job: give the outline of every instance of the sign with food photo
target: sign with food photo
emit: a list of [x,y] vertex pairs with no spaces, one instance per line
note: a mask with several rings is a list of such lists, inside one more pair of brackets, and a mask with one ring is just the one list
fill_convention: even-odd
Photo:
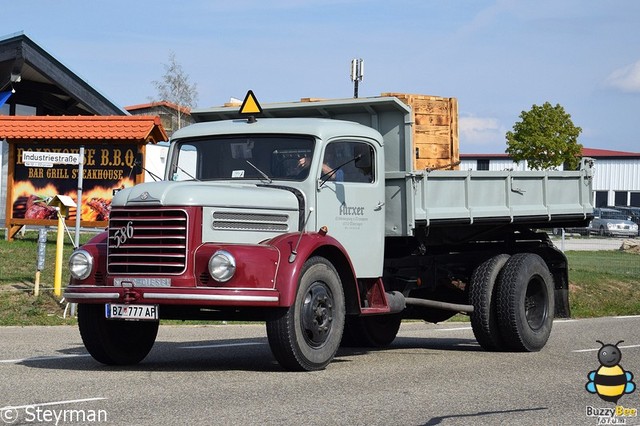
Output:
[[[14,156],[13,181],[10,193],[11,213],[10,218],[16,220],[56,220],[56,211],[46,204],[47,199],[55,195],[66,195],[77,201],[78,176],[79,166],[72,164],[46,163],[47,154],[77,154],[79,150],[78,146],[60,145],[56,146],[47,144],[46,148],[36,147],[32,144],[14,144]],[[109,215],[113,190],[134,186],[142,175],[137,175],[136,160],[140,158],[137,144],[119,144],[117,145],[87,145],[84,150],[82,185],[81,222],[83,226],[106,226]],[[76,209],[71,209],[68,220],[75,221]],[[34,160],[46,159],[40,162]]]

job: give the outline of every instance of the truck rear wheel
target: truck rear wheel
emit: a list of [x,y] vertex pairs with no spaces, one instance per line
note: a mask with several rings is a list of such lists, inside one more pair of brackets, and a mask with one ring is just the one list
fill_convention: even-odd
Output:
[[358,317],[348,317],[346,321],[342,345],[349,347],[382,347],[390,345],[396,337],[400,327],[402,318],[400,314],[390,314],[388,315],[381,315]]
[[78,324],[82,340],[87,350],[95,360],[108,365],[131,365],[139,363],[148,355],[156,339],[159,323],[158,321],[131,321],[109,320],[105,319],[105,309],[103,304],[78,304]]
[[332,361],[340,345],[345,321],[345,302],[341,282],[337,272],[329,261],[321,257],[312,257],[303,264],[296,296],[293,305],[267,321],[267,332],[269,344],[275,357],[284,368],[296,371],[304,371],[321,370]]
[[540,256],[530,253],[520,253],[512,256],[506,263],[498,280],[497,311],[501,332],[505,345],[505,349],[516,351],[530,352],[538,351],[544,347],[551,333],[554,311],[554,294],[553,279],[546,264]]
[[474,310],[470,316],[472,328],[477,341],[486,351],[498,351],[503,350],[504,344],[500,334],[500,329],[496,309],[497,287],[496,282],[501,271],[510,256],[506,254],[500,254],[485,261],[476,268],[471,279],[469,298]]

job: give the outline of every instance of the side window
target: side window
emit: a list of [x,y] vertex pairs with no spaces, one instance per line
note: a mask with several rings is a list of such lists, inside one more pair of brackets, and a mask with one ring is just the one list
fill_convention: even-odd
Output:
[[323,160],[322,175],[329,173],[335,169],[334,174],[331,179],[333,180],[345,182],[370,183],[374,182],[375,172],[374,168],[375,162],[373,147],[363,142],[347,141],[342,142],[334,142],[326,146]]
[[193,180],[197,174],[198,152],[197,148],[193,145],[187,144],[180,145],[180,150],[178,156],[178,161],[176,169],[172,178],[172,180],[178,181],[189,180]]

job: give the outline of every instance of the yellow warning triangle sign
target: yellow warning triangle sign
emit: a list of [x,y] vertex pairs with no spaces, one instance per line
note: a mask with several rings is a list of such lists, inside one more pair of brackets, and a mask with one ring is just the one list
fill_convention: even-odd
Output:
[[262,109],[253,92],[249,90],[240,108],[239,113],[245,115],[258,114],[262,113]]

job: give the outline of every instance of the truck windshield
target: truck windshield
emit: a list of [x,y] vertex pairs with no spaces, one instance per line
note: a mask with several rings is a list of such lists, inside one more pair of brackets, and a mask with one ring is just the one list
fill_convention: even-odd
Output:
[[252,135],[186,140],[177,142],[176,153],[171,165],[171,173],[173,180],[240,180],[244,179],[259,180],[287,180],[302,181],[308,176],[315,143],[314,138],[304,136]]

